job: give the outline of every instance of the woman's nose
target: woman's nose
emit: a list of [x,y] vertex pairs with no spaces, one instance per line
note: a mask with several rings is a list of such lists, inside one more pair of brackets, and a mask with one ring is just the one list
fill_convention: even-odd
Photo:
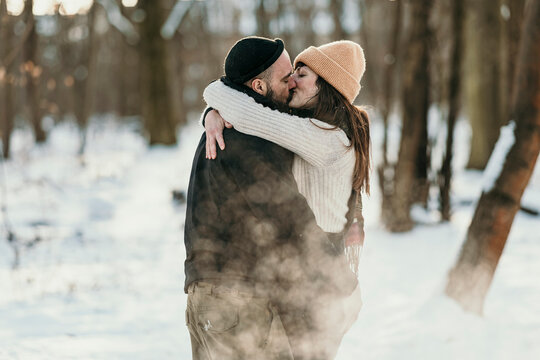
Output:
[[296,86],[296,81],[295,76],[294,74],[290,76],[288,80],[288,89],[291,90],[295,88]]

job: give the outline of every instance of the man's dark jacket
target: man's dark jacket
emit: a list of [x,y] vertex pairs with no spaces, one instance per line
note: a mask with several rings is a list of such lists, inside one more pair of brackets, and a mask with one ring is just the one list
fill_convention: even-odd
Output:
[[[186,258],[185,263],[185,291],[192,282],[201,281],[243,289],[251,289],[260,295],[272,298],[277,302],[302,302],[321,292],[331,292],[347,296],[357,284],[343,256],[340,256],[323,231],[316,225],[315,218],[305,198],[299,193],[292,172],[293,153],[261,138],[243,134],[233,129],[225,129],[223,134],[226,145],[225,151],[218,150],[216,160],[205,159],[206,143],[205,133],[201,138],[194,158],[188,192],[185,231]],[[251,91],[243,90],[259,102],[272,106],[266,99]],[[306,296],[305,300],[289,298],[289,289],[296,289],[295,296]]]

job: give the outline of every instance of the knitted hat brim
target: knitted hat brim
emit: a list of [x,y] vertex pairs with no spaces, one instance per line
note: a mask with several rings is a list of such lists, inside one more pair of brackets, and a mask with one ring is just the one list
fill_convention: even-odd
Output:
[[[322,51],[316,47],[312,46],[299,53],[294,62],[295,69],[298,63],[302,63],[306,65],[318,75],[320,76],[342,94],[348,101],[352,103],[358,94],[361,88],[359,81],[348,71],[335,61],[328,56]],[[343,79],[340,77],[345,75],[347,83],[355,84],[354,88],[346,91],[340,91],[340,83]],[[339,74],[342,76],[331,76],[328,74]]]

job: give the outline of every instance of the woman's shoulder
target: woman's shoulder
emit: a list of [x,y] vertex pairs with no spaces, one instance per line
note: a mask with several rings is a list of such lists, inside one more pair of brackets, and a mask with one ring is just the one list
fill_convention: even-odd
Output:
[[351,142],[344,131],[340,128],[317,119],[311,119],[311,122],[316,126],[327,131],[331,131],[334,138],[335,137],[341,143],[346,146],[350,146]]

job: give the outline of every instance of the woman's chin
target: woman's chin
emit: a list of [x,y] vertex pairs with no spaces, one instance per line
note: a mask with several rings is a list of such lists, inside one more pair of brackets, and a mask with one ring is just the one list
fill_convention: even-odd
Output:
[[296,93],[295,95],[293,95],[288,104],[289,108],[302,109],[312,109],[315,107],[316,103],[316,99],[312,98],[299,97]]
[[301,106],[298,105],[300,104],[296,104],[292,102],[291,102],[287,105],[291,108],[295,108],[297,109],[301,107]]
[[302,101],[293,97],[289,103],[288,104],[289,107],[291,108],[295,108],[300,109],[298,108],[303,108],[305,104],[305,101]]

